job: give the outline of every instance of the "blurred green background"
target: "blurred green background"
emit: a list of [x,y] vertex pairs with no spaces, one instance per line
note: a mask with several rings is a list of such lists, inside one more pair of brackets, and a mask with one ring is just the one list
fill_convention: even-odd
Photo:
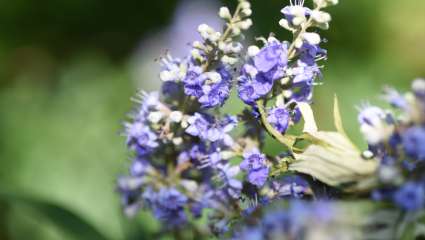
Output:
[[[154,89],[158,82],[153,66],[157,64],[154,60],[169,49],[185,48],[187,42],[176,37],[186,34],[186,20],[196,25],[202,23],[204,14],[191,17],[195,10],[183,7],[189,1],[163,0],[150,1],[60,0],[30,1],[26,0],[4,1],[0,4],[0,239],[153,239],[158,229],[158,224],[146,213],[135,219],[126,219],[120,212],[119,196],[115,192],[115,177],[126,172],[129,162],[123,139],[119,135],[125,115],[131,108],[130,98],[138,88]],[[413,78],[425,75],[425,1],[419,0],[390,1],[386,0],[341,0],[339,5],[330,9],[333,19],[330,30],[322,34],[328,41],[324,47],[330,52],[324,73],[323,85],[318,87],[315,97],[315,108],[321,129],[332,129],[332,102],[335,92],[339,97],[345,125],[356,144],[362,145],[356,120],[357,111],[355,107],[367,102],[382,104],[378,96],[382,87],[387,84],[407,91]],[[254,20],[253,37],[275,32],[279,37],[290,37],[276,24],[280,18],[279,9],[289,1],[277,0],[253,0]],[[194,0],[213,15],[221,4],[235,6],[237,0],[220,2]]]

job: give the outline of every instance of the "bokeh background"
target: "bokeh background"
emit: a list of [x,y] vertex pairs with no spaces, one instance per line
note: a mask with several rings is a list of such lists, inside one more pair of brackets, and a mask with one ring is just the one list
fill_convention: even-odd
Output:
[[[160,226],[145,212],[135,219],[127,219],[121,214],[118,196],[115,192],[115,177],[126,172],[129,162],[123,139],[119,134],[122,128],[121,123],[132,106],[130,98],[140,88],[153,91],[159,84],[157,76],[158,65],[156,59],[168,51],[177,56],[183,56],[189,42],[196,37],[195,27],[202,22],[220,26],[214,14],[223,3],[235,7],[237,1],[177,0],[134,1],[84,0],[50,0],[40,1],[18,0],[11,1],[1,0],[0,5],[0,239],[155,239]],[[356,120],[356,107],[366,102],[381,104],[379,94],[383,85],[390,85],[407,91],[413,78],[425,75],[425,0],[341,0],[339,5],[330,9],[333,19],[331,29],[322,35],[329,41],[323,46],[329,50],[322,86],[317,87],[314,106],[320,127],[324,129],[332,129],[332,102],[335,92],[339,97],[345,126],[355,142],[362,145]],[[290,36],[276,24],[280,18],[279,10],[289,0],[253,0],[254,24],[251,37],[266,35],[271,32],[282,38]],[[236,105],[227,108],[234,112]],[[279,149],[271,143],[270,149]]]

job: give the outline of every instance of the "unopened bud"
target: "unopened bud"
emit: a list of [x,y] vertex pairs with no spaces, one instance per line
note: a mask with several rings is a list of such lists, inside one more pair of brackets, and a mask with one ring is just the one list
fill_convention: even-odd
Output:
[[224,19],[229,19],[231,18],[231,14],[228,8],[226,7],[221,7],[219,11],[219,16]]
[[249,57],[253,57],[257,55],[260,51],[260,50],[257,46],[253,45],[249,47],[248,48],[248,55]]
[[320,44],[321,40],[320,35],[316,33],[304,33],[303,36],[302,36],[304,40],[308,42],[308,43],[312,45],[316,45]]
[[248,30],[253,24],[252,20],[251,19],[247,19],[243,21],[242,20],[239,24],[238,22],[239,27],[243,30]]
[[180,111],[174,111],[170,113],[169,117],[172,122],[180,122],[183,118],[183,113]]

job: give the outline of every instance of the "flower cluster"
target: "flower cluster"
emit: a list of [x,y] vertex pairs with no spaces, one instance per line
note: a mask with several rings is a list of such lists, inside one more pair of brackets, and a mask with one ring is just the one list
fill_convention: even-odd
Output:
[[193,218],[201,217],[204,208],[222,208],[214,215],[227,214],[235,211],[235,206],[229,203],[240,198],[243,186],[239,176],[240,170],[238,165],[230,164],[229,160],[238,155],[246,144],[235,142],[230,133],[237,125],[238,121],[237,117],[226,115],[213,115],[208,110],[222,105],[229,96],[233,77],[231,70],[239,60],[244,46],[237,40],[243,38],[242,31],[252,26],[250,4],[246,0],[241,0],[233,16],[227,7],[220,8],[219,16],[227,22],[223,32],[218,32],[203,23],[198,29],[203,41],[194,41],[189,56],[179,59],[168,55],[160,60],[162,67],[159,77],[163,82],[161,93],[142,93],[134,100],[139,104],[130,117],[130,121],[126,123],[124,133],[127,138],[127,145],[133,154],[128,176],[118,177],[118,191],[120,192],[125,213],[131,216],[135,214],[143,207],[150,209],[155,217],[164,223],[167,228],[181,228]]
[[318,239],[355,239],[351,225],[343,224],[340,218],[346,217],[344,212],[327,202],[320,202],[310,203],[299,201],[293,201],[288,207],[276,206],[271,207],[263,212],[260,218],[249,219],[249,223],[240,227],[240,229],[234,232],[232,239],[237,240],[241,240],[245,239],[256,240],[268,239],[272,240],[283,239],[305,239],[309,240]]
[[249,1],[241,0],[233,16],[227,7],[222,7],[219,12],[219,16],[226,21],[226,27],[224,32],[217,31],[206,24],[202,24],[198,27],[198,31],[203,41],[197,41],[193,42],[190,54],[182,60],[173,58],[169,56],[162,62],[163,66],[160,75],[160,79],[165,82],[170,82],[183,85],[184,94],[197,100],[200,105],[204,108],[212,108],[221,106],[228,99],[232,85],[232,69],[239,61],[243,46],[238,40],[242,37],[242,31],[247,30],[251,27],[253,21],[249,18],[252,13]]
[[[281,41],[272,34],[267,38],[259,38],[261,46],[252,45],[246,48],[242,45],[243,34],[252,24],[250,3],[246,0],[240,0],[233,14],[224,6],[219,11],[219,16],[226,22],[223,31],[217,31],[204,23],[197,28],[202,40],[193,42],[189,54],[181,59],[168,55],[161,60],[162,68],[158,77],[163,81],[161,92],[142,93],[135,100],[138,104],[125,126],[126,145],[132,154],[128,175],[119,177],[117,183],[125,214],[134,215],[142,208],[149,209],[169,232],[180,233],[188,229],[211,236],[232,236],[236,239],[347,239],[343,227],[331,228],[343,222],[332,204],[331,199],[350,195],[364,178],[374,177],[370,172],[377,172],[378,187],[368,191],[377,199],[390,200],[403,209],[412,211],[425,208],[425,101],[425,80],[414,80],[412,92],[403,95],[392,89],[386,89],[385,98],[397,110],[397,114],[374,106],[364,106],[359,115],[360,129],[369,144],[369,149],[362,155],[349,140],[343,129],[338,108],[334,111],[337,132],[318,131],[311,107],[314,89],[322,76],[321,69],[328,52],[321,47],[323,40],[316,29],[328,29],[331,16],[323,9],[336,4],[338,0],[313,0],[313,8],[306,7],[303,0],[295,0],[281,10],[280,26],[293,34],[293,41]],[[246,107],[241,114],[233,116],[226,114],[221,107],[230,97],[233,86]],[[264,146],[266,133],[283,145],[280,154],[269,154]],[[269,212],[263,210],[283,201],[285,205]],[[302,132],[293,126],[301,123],[304,118],[304,128]],[[194,221],[200,217],[207,219],[207,223]]]
[[[329,14],[321,10],[331,3],[327,1],[315,1],[315,8],[311,9],[304,6],[304,1],[296,1],[289,6],[282,9],[283,18],[280,22],[281,26],[294,34],[294,42],[280,41],[272,36],[267,39],[261,39],[264,45],[260,48],[254,45],[249,47],[246,61],[241,70],[238,79],[238,89],[239,97],[247,104],[256,109],[260,109],[260,113],[275,130],[279,133],[285,133],[289,126],[298,123],[301,117],[298,107],[299,102],[311,102],[313,95],[313,89],[321,75],[319,61],[326,59],[326,51],[319,46],[322,41],[319,34],[310,30],[311,28],[328,26],[331,19]],[[263,110],[269,102],[273,102],[270,108]]]
[[266,159],[264,154],[260,153],[261,152],[257,149],[253,149],[252,151],[246,152],[243,154],[244,160],[240,163],[240,168],[248,172],[248,176],[247,178],[250,183],[260,187],[263,186],[267,179],[269,174],[269,168],[266,163]]
[[393,111],[387,110],[374,106],[367,106],[359,113],[359,121],[361,125],[361,129],[369,145],[369,150],[364,154],[370,157],[376,157],[380,163],[377,174],[380,185],[378,189],[373,192],[373,197],[378,200],[388,200],[393,202],[402,209],[410,211],[414,211],[425,208],[425,143],[425,79],[416,79],[412,85],[412,92],[401,94],[396,90],[389,88],[385,89],[384,98],[398,111],[397,115]]

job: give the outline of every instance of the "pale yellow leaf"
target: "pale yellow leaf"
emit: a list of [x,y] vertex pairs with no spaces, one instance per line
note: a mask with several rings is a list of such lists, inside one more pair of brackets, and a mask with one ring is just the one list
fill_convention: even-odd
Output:
[[304,132],[307,133],[317,132],[318,130],[317,126],[312,109],[309,103],[299,103],[298,106],[300,110],[304,120]]

